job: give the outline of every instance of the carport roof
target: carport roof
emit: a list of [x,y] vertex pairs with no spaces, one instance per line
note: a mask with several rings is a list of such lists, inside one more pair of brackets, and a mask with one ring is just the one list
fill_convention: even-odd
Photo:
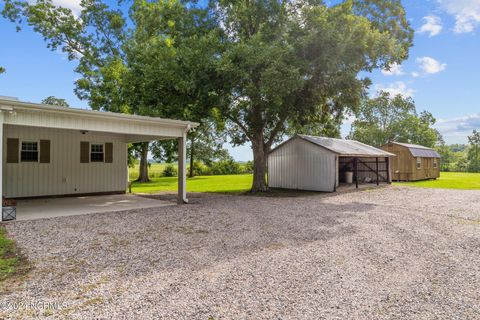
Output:
[[331,138],[314,136],[306,135],[297,135],[297,137],[312,143],[329,150],[341,156],[362,157],[394,157],[395,155],[391,153],[385,151],[365,144],[354,140],[348,140]]

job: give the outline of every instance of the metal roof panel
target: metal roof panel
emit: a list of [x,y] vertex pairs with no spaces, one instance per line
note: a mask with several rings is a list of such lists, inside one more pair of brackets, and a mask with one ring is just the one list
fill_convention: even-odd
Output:
[[365,144],[354,140],[347,140],[331,138],[314,136],[304,135],[296,135],[303,139],[325,148],[333,152],[343,156],[374,157],[394,157],[395,155],[391,153],[385,151]]

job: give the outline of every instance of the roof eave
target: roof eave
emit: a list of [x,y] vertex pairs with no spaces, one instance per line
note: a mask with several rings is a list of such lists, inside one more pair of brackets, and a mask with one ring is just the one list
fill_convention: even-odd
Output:
[[186,128],[186,127],[195,128],[199,126],[199,123],[195,122],[159,118],[143,116],[101,111],[80,109],[57,106],[46,105],[12,100],[8,100],[0,99],[0,106],[9,106],[14,107],[14,110],[28,111],[36,111],[70,115],[87,118],[96,118],[111,119],[127,121],[133,121],[147,123],[153,123],[165,126],[173,127]]

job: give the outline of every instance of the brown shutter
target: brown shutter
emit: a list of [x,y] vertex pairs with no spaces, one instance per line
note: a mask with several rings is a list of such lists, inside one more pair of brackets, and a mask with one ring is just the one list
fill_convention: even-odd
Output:
[[40,140],[40,163],[50,163],[50,140]]
[[80,163],[89,163],[90,161],[90,149],[89,151],[90,146],[89,142],[81,141],[80,144]]
[[7,141],[7,163],[18,163],[19,161],[19,139],[15,138],[8,138]]
[[113,161],[113,143],[105,143],[105,163],[112,163]]

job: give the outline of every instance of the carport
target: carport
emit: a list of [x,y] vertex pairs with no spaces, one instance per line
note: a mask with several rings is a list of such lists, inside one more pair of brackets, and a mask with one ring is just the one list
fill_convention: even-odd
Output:
[[[75,202],[74,197],[100,195],[125,194],[128,182],[127,148],[130,143],[145,142],[159,140],[174,139],[178,141],[178,203],[186,203],[186,136],[188,131],[196,127],[198,123],[159,118],[54,106],[19,101],[15,98],[0,97],[0,142],[0,157],[2,161],[0,168],[0,193],[3,199],[19,199],[46,197],[73,197],[70,201]],[[19,215],[23,207],[19,206]]]

